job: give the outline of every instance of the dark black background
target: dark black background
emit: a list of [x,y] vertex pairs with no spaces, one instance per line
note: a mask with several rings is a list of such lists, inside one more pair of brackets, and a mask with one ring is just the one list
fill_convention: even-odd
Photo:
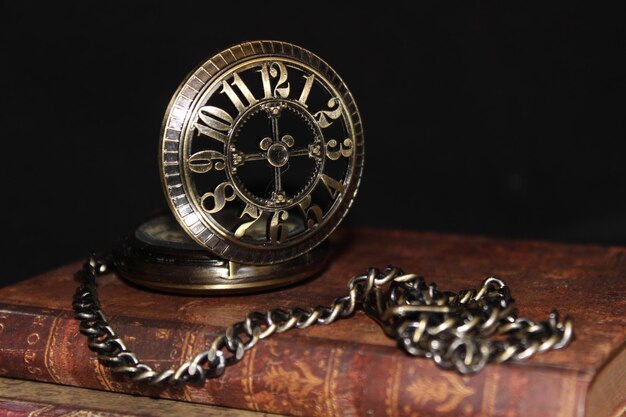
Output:
[[543,2],[532,5],[522,2],[441,4],[415,2],[379,2],[373,9],[356,3],[252,2],[143,3],[121,4],[87,2],[73,3],[19,1],[1,5],[1,152],[2,256],[0,266],[0,283],[5,283],[81,258],[89,248],[107,248],[151,213],[165,207],[157,167],[157,149],[161,120],[168,102],[179,82],[203,59],[237,42],[259,39],[279,39],[299,44],[326,59],[347,82],[360,107],[366,131],[366,170],[359,196],[347,222],[362,225],[594,243],[626,244],[626,171],[624,27],[623,11],[594,3],[586,8]]

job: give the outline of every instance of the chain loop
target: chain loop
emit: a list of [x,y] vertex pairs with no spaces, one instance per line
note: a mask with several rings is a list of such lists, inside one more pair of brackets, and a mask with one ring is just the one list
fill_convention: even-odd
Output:
[[330,306],[318,306],[309,310],[298,308],[289,311],[274,307],[265,313],[252,312],[242,321],[233,324],[217,335],[207,350],[175,369],[158,372],[140,361],[134,353],[129,351],[121,338],[110,325],[100,306],[96,285],[97,276],[110,272],[108,258],[91,255],[77,275],[81,283],[74,296],[73,307],[76,319],[80,321],[79,331],[88,338],[88,348],[97,353],[100,363],[115,373],[126,374],[132,381],[153,384],[169,383],[174,386],[186,384],[201,384],[205,379],[219,377],[227,367],[235,364],[260,341],[274,334],[288,331],[294,328],[303,329],[315,324],[330,324],[339,319],[350,317],[357,310],[362,310],[379,324],[387,335],[397,340],[399,346],[410,355],[432,359],[438,366],[465,374],[479,372],[488,362],[523,361],[535,354],[567,346],[573,337],[572,320],[567,317],[561,322],[556,312],[551,313],[548,321],[537,322],[518,317],[509,287],[498,277],[486,278],[478,290],[463,290],[456,293],[439,291],[435,284],[427,285],[422,277],[412,274],[405,274],[398,267],[389,267],[382,272],[370,267],[365,274],[353,277],[348,284],[349,294],[335,299]]

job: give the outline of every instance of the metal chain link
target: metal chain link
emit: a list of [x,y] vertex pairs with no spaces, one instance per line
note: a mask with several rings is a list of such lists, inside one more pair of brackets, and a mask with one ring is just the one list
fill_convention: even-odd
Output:
[[98,354],[100,363],[115,373],[126,374],[133,381],[153,384],[168,383],[176,386],[187,383],[201,383],[206,379],[221,376],[227,367],[239,362],[247,351],[269,336],[296,328],[303,329],[315,324],[329,324],[339,319],[349,317],[359,308],[379,323],[387,335],[397,340],[400,347],[411,355],[429,358],[442,368],[455,370],[463,374],[480,371],[489,362],[522,361],[537,353],[565,347],[573,338],[572,321],[568,317],[560,322],[556,312],[551,313],[547,321],[536,322],[518,317],[509,289],[503,281],[495,277],[486,279],[478,290],[463,290],[456,293],[439,291],[435,284],[426,284],[423,278],[413,274],[404,274],[400,268],[388,267],[383,272],[371,267],[365,274],[354,277],[348,283],[349,295],[335,299],[330,306],[320,306],[307,310],[274,308],[264,313],[251,311],[245,319],[230,326],[216,336],[209,348],[175,369],[158,372],[143,362],[132,352],[128,350],[122,339],[111,326],[99,303],[96,282],[98,276],[109,272],[110,264],[105,257],[91,256],[78,273],[81,284],[75,294],[73,304],[76,319],[80,321],[80,332],[87,336],[89,348]]

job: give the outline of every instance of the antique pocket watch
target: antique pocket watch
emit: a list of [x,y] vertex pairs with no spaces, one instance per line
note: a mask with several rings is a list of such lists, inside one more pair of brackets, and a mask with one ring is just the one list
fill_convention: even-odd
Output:
[[129,350],[106,318],[97,291],[97,277],[113,270],[135,283],[160,290],[188,293],[216,293],[253,291],[289,284],[312,275],[323,267],[329,250],[326,240],[347,213],[356,194],[363,168],[363,133],[359,113],[352,96],[338,75],[322,60],[305,49],[285,42],[261,41],[236,45],[208,59],[189,75],[175,93],[164,117],[160,145],[161,180],[172,214],[149,220],[113,252],[113,256],[91,256],[77,275],[80,283],[73,300],[75,315],[100,363],[115,373],[124,374],[136,382],[179,386],[221,376],[227,366],[234,365],[257,343],[275,333],[318,324],[329,324],[362,310],[375,320],[409,354],[431,359],[439,366],[466,374],[481,370],[487,363],[524,360],[535,353],[565,347],[573,337],[571,318],[560,322],[555,312],[548,321],[536,322],[517,316],[509,288],[497,277],[486,278],[478,289],[444,292],[421,277],[391,266],[382,271],[372,268],[348,280],[348,292],[328,306],[289,309],[273,308],[264,313],[250,311],[242,321],[232,324],[216,335],[206,349],[174,369],[158,370],[141,361],[136,354]]
[[271,41],[257,41],[233,46],[203,62],[187,76],[172,98],[163,121],[160,144],[160,175],[170,209],[179,226],[167,218],[155,219],[141,226],[116,254],[116,267],[128,280],[157,289],[189,293],[248,291],[288,284],[314,274],[324,266],[328,246],[322,244],[346,215],[355,197],[363,170],[364,147],[362,123],[354,99],[344,83],[331,67],[313,53],[290,43]]

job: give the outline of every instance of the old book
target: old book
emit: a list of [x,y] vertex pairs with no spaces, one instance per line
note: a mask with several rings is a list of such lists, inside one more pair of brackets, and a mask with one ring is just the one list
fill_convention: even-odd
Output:
[[429,360],[408,357],[366,316],[360,313],[334,324],[280,334],[262,342],[222,376],[201,387],[172,388],[138,386],[98,365],[79,332],[69,304],[76,285],[73,276],[79,264],[74,264],[0,290],[0,375],[194,402],[298,416],[528,416],[593,417],[622,415],[626,408],[626,248],[573,245],[368,229],[345,229],[333,237],[331,261],[322,275],[298,286],[257,295],[218,297],[195,297],[159,294],[129,285],[113,274],[100,278],[100,294],[109,317],[131,350],[158,369],[176,366],[203,349],[222,327],[242,319],[248,311],[280,306],[290,308],[327,304],[345,292],[348,279],[371,265],[382,267],[391,263],[425,276],[446,291],[477,287],[486,276],[499,275],[509,284],[522,315],[535,319],[545,319],[553,308],[573,317],[576,337],[567,349],[540,354],[525,363],[490,365],[477,375],[465,376],[442,370]]

